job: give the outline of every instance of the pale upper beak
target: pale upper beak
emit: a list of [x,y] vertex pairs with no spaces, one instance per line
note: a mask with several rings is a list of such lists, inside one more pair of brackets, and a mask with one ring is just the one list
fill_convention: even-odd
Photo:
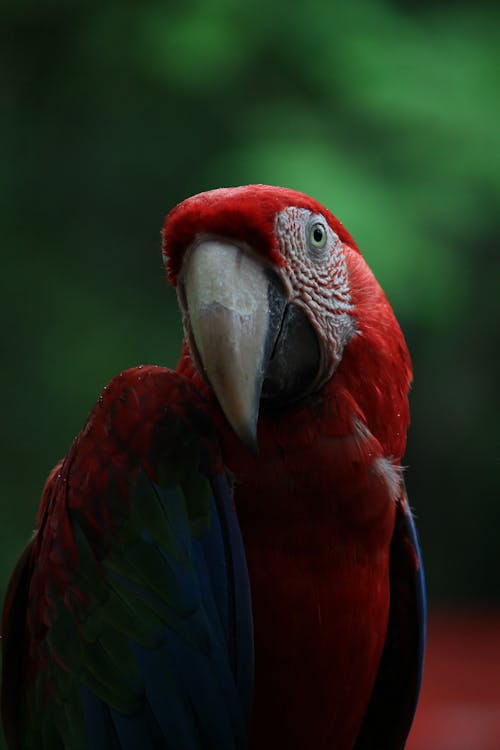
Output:
[[195,359],[209,382],[229,423],[245,445],[255,454],[257,450],[257,423],[262,386],[269,361],[280,330],[287,301],[285,289],[276,276],[261,259],[232,243],[214,239],[208,239],[198,243],[190,249],[184,262],[181,284],[190,329],[188,334]]

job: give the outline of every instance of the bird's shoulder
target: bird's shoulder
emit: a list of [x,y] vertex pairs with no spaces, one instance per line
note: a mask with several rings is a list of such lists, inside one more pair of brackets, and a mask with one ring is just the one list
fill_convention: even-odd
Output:
[[[105,732],[115,710],[125,717],[133,714],[157,736],[162,721],[173,724],[168,731],[180,737],[190,723],[177,708],[175,721],[166,711],[151,722],[148,717],[156,711],[147,686],[159,669],[166,692],[164,705],[190,704],[199,698],[200,675],[215,668],[212,661],[216,650],[220,664],[226,664],[230,701],[240,717],[235,724],[243,732],[245,708],[241,708],[233,682],[239,644],[251,642],[251,618],[245,561],[228,481],[220,457],[214,425],[202,396],[185,376],[163,367],[133,367],[115,377],[104,389],[64,460],[52,471],[43,494],[37,528],[13,575],[6,598],[3,622],[4,683],[3,714],[8,734],[45,742],[51,735],[73,748],[85,721],[87,732]],[[187,644],[196,651],[197,667],[188,686],[176,681],[165,664],[173,657],[168,650],[177,638],[176,654]],[[250,693],[251,665],[240,665],[243,677],[242,696]],[[88,721],[101,701],[105,706],[106,722]],[[164,660],[150,662],[151,649],[165,648]],[[200,725],[207,727],[210,721],[200,699]],[[236,634],[236,611],[242,625]],[[242,594],[235,592],[238,581]]]

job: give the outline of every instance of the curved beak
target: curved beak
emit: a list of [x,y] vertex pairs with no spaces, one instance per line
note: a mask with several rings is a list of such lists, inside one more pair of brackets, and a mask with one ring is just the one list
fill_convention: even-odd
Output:
[[255,456],[257,452],[257,424],[262,387],[267,367],[279,334],[287,301],[285,289],[275,274],[258,259],[236,245],[221,240],[207,239],[192,247],[185,259],[181,280],[181,301],[187,314],[187,333],[196,363],[210,384],[227,419],[238,436]]

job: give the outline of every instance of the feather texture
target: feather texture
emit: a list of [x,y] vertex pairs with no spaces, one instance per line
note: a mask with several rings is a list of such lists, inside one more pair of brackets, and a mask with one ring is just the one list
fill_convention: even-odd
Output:
[[[425,638],[425,591],[419,546],[402,479],[401,464],[409,421],[408,392],[412,375],[408,350],[392,309],[349,233],[327,209],[301,192],[262,185],[214,190],[189,198],[171,211],[163,226],[163,254],[169,281],[177,287],[186,336],[176,372],[147,366],[122,373],[104,391],[65,460],[52,471],[43,494],[35,535],[17,565],[7,595],[3,621],[4,679],[2,710],[10,749],[32,748],[197,750],[202,748],[316,750],[403,750],[418,699]],[[232,262],[211,266],[209,253],[221,253]],[[274,388],[261,388],[271,368]]]
[[210,419],[198,394],[181,375],[158,368],[140,368],[122,373],[107,387],[52,483],[40,525],[24,557],[4,619],[5,682],[11,686],[17,627],[23,632],[26,685],[17,685],[17,694],[4,692],[4,716],[12,748],[162,747],[174,750],[202,748],[240,748],[245,746],[252,680],[252,634],[250,600],[245,560],[230,491],[218,454]]

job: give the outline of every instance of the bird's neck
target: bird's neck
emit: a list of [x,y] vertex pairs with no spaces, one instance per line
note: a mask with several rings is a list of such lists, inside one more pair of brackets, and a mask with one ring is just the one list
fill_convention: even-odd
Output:
[[[368,428],[364,415],[342,377],[335,377],[321,395],[281,411],[261,411],[258,429],[259,454],[255,457],[246,450],[227,423],[210,390],[186,358],[179,369],[196,383],[209,401],[217,427],[224,462],[234,477],[234,498],[244,541],[251,584],[254,619],[256,680],[251,735],[259,740],[249,745],[264,750],[281,747],[297,750],[312,746],[320,750],[331,746],[331,736],[340,750],[352,747],[370,696],[385,637],[389,607],[389,552],[394,523],[399,473],[386,456],[384,447]],[[275,720],[283,715],[285,722]]]
[[[282,410],[261,409],[258,427],[258,456],[253,456],[235,435],[222,412],[210,388],[199,375],[185,348],[177,369],[191,379],[208,400],[217,428],[224,463],[234,479],[234,494],[237,511],[245,534],[254,526],[258,534],[269,535],[275,545],[278,528],[283,544],[289,534],[291,545],[318,547],[316,526],[342,525],[359,533],[362,528],[366,540],[375,528],[377,544],[381,543],[380,526],[375,522],[381,513],[387,520],[383,543],[392,532],[392,512],[386,513],[396,499],[400,483],[398,460],[388,456],[381,442],[370,432],[362,412],[340,373],[323,390],[321,394]],[[307,538],[311,528],[311,540]]]

